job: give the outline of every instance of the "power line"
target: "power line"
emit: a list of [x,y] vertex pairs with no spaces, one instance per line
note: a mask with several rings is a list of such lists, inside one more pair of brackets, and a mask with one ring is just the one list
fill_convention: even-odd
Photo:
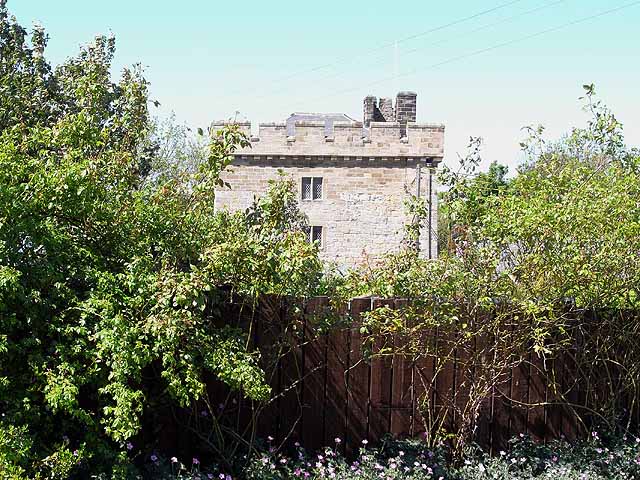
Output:
[[[304,75],[315,72],[345,63],[351,62],[356,58],[370,55],[372,53],[393,47],[397,44],[404,43],[413,39],[443,30],[451,27],[480,17],[515,4],[526,0],[511,0],[511,1],[503,3],[491,8],[457,20],[441,25],[432,28],[422,32],[418,33],[387,43],[366,51],[356,56],[345,56],[333,62],[318,66],[305,70],[298,71],[275,80],[271,83],[279,83]],[[246,93],[246,90],[238,90],[229,94],[234,95],[242,93]]]
[[405,73],[388,77],[366,84],[313,98],[313,100],[319,100],[359,90],[364,87],[368,87],[380,84],[394,79],[412,75],[422,70],[427,70],[434,69],[461,60],[469,58],[528,40],[539,37],[546,34],[554,32],[582,23],[602,17],[640,4],[640,0],[638,0],[585,17],[531,34],[504,42],[468,53],[450,58],[430,65],[424,68],[417,68]]
[[[478,28],[473,29],[460,35],[435,42],[426,45],[402,52],[405,55],[415,53],[433,47],[449,43],[453,40],[464,38],[481,31],[511,22],[520,18],[566,2],[568,0],[555,0],[534,8],[489,24],[484,25]],[[323,80],[344,76],[348,73],[343,71],[341,72],[333,73],[314,79],[314,82],[319,82]],[[271,93],[271,94],[289,91],[288,87]],[[376,57],[376,61],[373,65],[381,63],[377,60],[383,60],[385,57]],[[264,98],[268,98],[268,95],[264,95],[255,99],[258,101]],[[401,74],[397,73],[393,76],[396,78]]]

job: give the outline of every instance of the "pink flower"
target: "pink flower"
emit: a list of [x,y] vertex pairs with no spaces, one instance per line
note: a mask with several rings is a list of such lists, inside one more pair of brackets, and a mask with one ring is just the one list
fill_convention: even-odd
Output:
[[175,456],[170,458],[171,462],[172,463],[177,463],[178,461],[178,460]]
[[192,462],[194,465],[198,465],[200,464],[200,460],[199,462],[198,458],[194,457],[192,460]]
[[132,450],[133,448],[133,444],[131,442],[127,442],[126,446],[127,450]]
[[342,440],[338,437],[337,436],[334,440],[336,444],[340,444]]

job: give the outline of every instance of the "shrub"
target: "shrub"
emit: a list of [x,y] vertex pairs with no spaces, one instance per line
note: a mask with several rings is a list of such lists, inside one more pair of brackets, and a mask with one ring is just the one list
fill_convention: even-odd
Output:
[[379,449],[369,449],[364,445],[355,459],[349,460],[339,453],[337,448],[328,448],[315,455],[309,455],[300,447],[296,447],[296,454],[292,457],[266,451],[253,459],[243,476],[252,480],[282,480],[286,479],[337,480],[347,479],[386,480],[406,479],[413,480],[527,480],[531,479],[576,480],[635,479],[640,477],[640,439],[632,438],[613,439],[606,442],[601,441],[597,435],[587,442],[571,444],[564,441],[544,445],[536,443],[524,435],[511,440],[508,451],[501,451],[491,456],[477,448],[468,448],[462,460],[452,461],[448,451],[442,448],[430,449],[421,441],[389,441]]

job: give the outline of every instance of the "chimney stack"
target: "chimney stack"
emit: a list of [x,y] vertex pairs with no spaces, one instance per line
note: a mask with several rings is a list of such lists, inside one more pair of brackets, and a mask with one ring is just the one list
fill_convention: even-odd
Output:
[[404,91],[398,93],[396,98],[395,109],[392,98],[380,98],[379,103],[377,97],[370,95],[365,97],[363,106],[364,110],[363,122],[365,128],[368,128],[372,122],[396,122],[400,124],[401,137],[406,137],[407,127],[407,123],[416,123],[417,114],[417,96],[416,92]]
[[416,122],[417,94],[413,92],[404,91],[397,94],[396,103],[396,121],[406,125],[407,122]]
[[368,128],[371,122],[375,120],[375,113],[377,106],[377,97],[370,95],[364,98],[364,106],[363,104],[364,111],[363,120],[364,126]]

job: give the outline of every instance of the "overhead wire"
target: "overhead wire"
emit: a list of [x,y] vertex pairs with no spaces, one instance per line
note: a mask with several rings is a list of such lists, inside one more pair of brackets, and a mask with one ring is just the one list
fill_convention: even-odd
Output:
[[[525,16],[533,14],[543,10],[566,2],[568,0],[555,0],[525,11],[502,19],[496,22],[490,23],[463,33],[463,34],[448,38],[415,48],[409,50],[401,51],[402,55],[412,54],[429,48],[446,44],[452,41],[467,37],[481,31],[514,21]],[[340,77],[350,74],[346,71],[339,71],[313,79],[314,83],[320,82],[324,80]],[[268,94],[264,94],[254,98],[253,101],[259,101],[269,98],[273,95],[290,91],[290,87],[283,87]],[[377,56],[372,65],[381,64],[385,60],[385,56]]]
[[[279,84],[297,77],[323,70],[341,64],[353,62],[354,58],[360,58],[371,54],[423,36],[431,34],[472,20],[518,3],[526,0],[511,0],[488,9],[476,13],[429,29],[422,32],[416,33],[378,46],[364,51],[354,56],[345,56],[335,61],[308,69],[295,72],[277,79],[273,80],[272,84]],[[245,94],[246,90],[231,91],[228,95]]]
[[464,54],[452,57],[435,63],[422,68],[416,68],[411,71],[383,78],[360,86],[342,90],[313,98],[313,100],[325,99],[331,97],[359,90],[364,87],[368,87],[380,84],[392,80],[416,74],[421,71],[435,69],[451,63],[476,56],[519,43],[567,28],[614,13],[627,9],[640,4],[640,0],[637,0],[591,15],[580,18],[563,24],[510,40]]

